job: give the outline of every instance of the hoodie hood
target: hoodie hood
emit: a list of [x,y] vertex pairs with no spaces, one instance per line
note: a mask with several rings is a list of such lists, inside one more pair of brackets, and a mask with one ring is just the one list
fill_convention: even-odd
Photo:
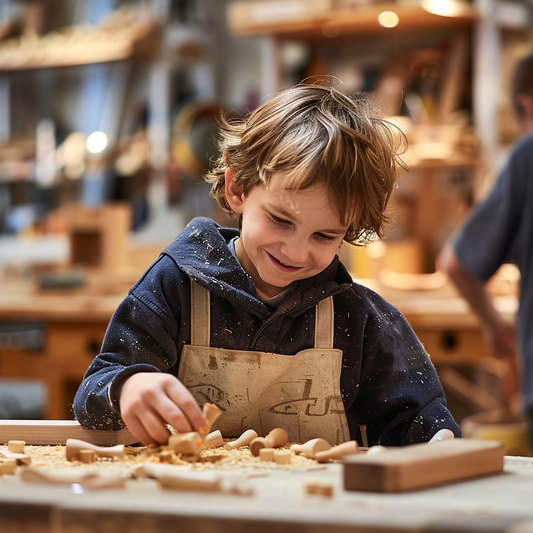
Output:
[[[242,267],[235,254],[231,242],[240,236],[238,229],[222,227],[210,219],[200,217],[192,220],[173,243],[162,252],[174,260],[180,269],[186,273],[192,280],[219,296],[230,300],[256,315],[263,316],[269,312],[267,308],[259,297],[251,278]],[[291,294],[281,305],[278,311],[291,314],[301,309],[304,310],[321,300],[349,289],[352,282],[351,277],[336,256],[332,262],[324,271],[313,277],[297,281],[290,285]]]

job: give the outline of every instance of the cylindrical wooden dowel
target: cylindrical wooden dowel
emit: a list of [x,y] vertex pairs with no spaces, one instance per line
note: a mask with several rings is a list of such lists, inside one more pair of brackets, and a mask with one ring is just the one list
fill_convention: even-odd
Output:
[[125,456],[125,445],[118,445],[110,447],[103,447],[91,444],[82,440],[74,439],[67,439],[66,444],[66,456],[68,461],[71,461],[74,457],[78,457],[80,450],[92,450],[100,457],[108,457],[112,458],[117,457],[121,458]]
[[252,441],[249,446],[251,452],[253,456],[258,457],[260,448],[277,448],[282,446],[288,442],[288,436],[286,431],[281,428],[274,428],[265,438],[259,437]]
[[329,450],[331,447],[329,443],[324,439],[320,438],[316,438],[310,440],[303,444],[293,444],[290,448],[294,453],[303,455],[309,458],[315,458],[316,453],[322,451]]
[[330,460],[339,459],[343,458],[344,456],[356,454],[358,453],[358,445],[357,441],[348,441],[324,451],[316,452],[315,459],[319,462],[326,462]]
[[78,456],[79,460],[84,463],[91,463],[95,461],[96,457],[96,451],[92,450],[83,449],[79,451]]
[[277,464],[290,464],[291,462],[292,456],[292,452],[288,449],[277,449],[274,453],[274,459]]
[[244,432],[237,440],[228,442],[224,447],[229,450],[233,450],[243,446],[249,445],[252,441],[258,437],[258,433],[254,430],[250,429]]

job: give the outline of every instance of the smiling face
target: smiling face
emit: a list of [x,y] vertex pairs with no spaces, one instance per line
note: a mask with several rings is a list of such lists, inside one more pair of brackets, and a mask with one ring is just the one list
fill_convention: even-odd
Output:
[[268,186],[258,185],[244,195],[241,188],[235,185],[231,179],[231,171],[227,171],[226,176],[226,196],[231,207],[235,213],[242,215],[241,237],[236,243],[237,256],[246,272],[250,275],[260,296],[264,298],[271,298],[282,292],[290,283],[316,275],[326,268],[336,255],[347,229],[340,221],[339,212],[335,205],[330,204],[327,188],[323,183],[304,190],[293,191],[283,187],[284,175],[279,172],[273,175]]

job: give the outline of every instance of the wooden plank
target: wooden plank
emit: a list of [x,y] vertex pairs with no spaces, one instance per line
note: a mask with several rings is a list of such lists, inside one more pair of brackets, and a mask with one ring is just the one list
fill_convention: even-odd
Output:
[[6,444],[10,440],[23,440],[28,445],[65,445],[68,438],[83,440],[95,445],[110,446],[121,444],[129,445],[137,443],[138,439],[132,435],[127,428],[119,431],[92,430],[83,428],[77,421],[69,420],[0,420],[0,444]]
[[442,483],[459,481],[476,476],[503,471],[504,461],[504,445],[500,442],[469,439],[453,439],[434,443],[430,445],[424,443],[388,450],[380,454],[372,455],[355,455],[344,458],[344,489],[349,490],[379,492],[398,492],[412,490]]

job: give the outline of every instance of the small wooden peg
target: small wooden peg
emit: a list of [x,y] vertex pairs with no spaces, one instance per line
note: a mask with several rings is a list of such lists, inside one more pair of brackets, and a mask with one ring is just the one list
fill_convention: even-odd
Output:
[[96,458],[96,452],[93,450],[89,450],[85,449],[79,451],[79,455],[78,457],[81,462],[86,463],[91,463],[95,462]]
[[290,448],[294,453],[303,455],[309,458],[315,458],[316,453],[322,451],[329,450],[332,446],[324,439],[320,438],[316,438],[310,440],[303,444],[293,444]]
[[358,453],[358,445],[357,441],[348,441],[333,447],[328,450],[322,451],[316,453],[315,458],[318,462],[326,462],[330,460],[341,459],[346,456],[356,454]]
[[248,445],[255,439],[259,437],[255,430],[249,429],[244,432],[237,440],[228,442],[225,446],[225,449],[230,450],[234,450],[240,447]]
[[278,448],[286,444],[288,440],[288,436],[285,430],[281,428],[275,428],[265,437],[257,437],[250,443],[249,447],[251,452],[253,456],[257,457],[261,448],[267,447],[274,448]]
[[205,403],[203,407],[203,417],[207,422],[207,426],[206,426],[198,431],[203,437],[207,436],[210,432],[213,424],[218,418],[222,413],[220,409],[214,404],[210,403]]
[[21,440],[11,440],[9,441],[8,442],[8,451],[15,453],[24,453],[25,441]]
[[291,463],[292,453],[289,449],[276,449],[274,452],[274,459],[277,464],[289,464]]
[[203,437],[197,432],[189,432],[181,434],[171,435],[168,442],[168,447],[176,453],[180,453],[186,455],[195,455],[199,454],[204,445]]
[[79,457],[80,450],[93,450],[98,457],[121,458],[125,457],[125,447],[123,444],[110,447],[102,447],[77,439],[67,439],[66,444],[66,457],[68,461],[72,461],[75,457]]
[[220,431],[221,430],[215,430],[207,435],[205,439],[204,444],[209,446],[220,447],[224,446],[224,440]]

